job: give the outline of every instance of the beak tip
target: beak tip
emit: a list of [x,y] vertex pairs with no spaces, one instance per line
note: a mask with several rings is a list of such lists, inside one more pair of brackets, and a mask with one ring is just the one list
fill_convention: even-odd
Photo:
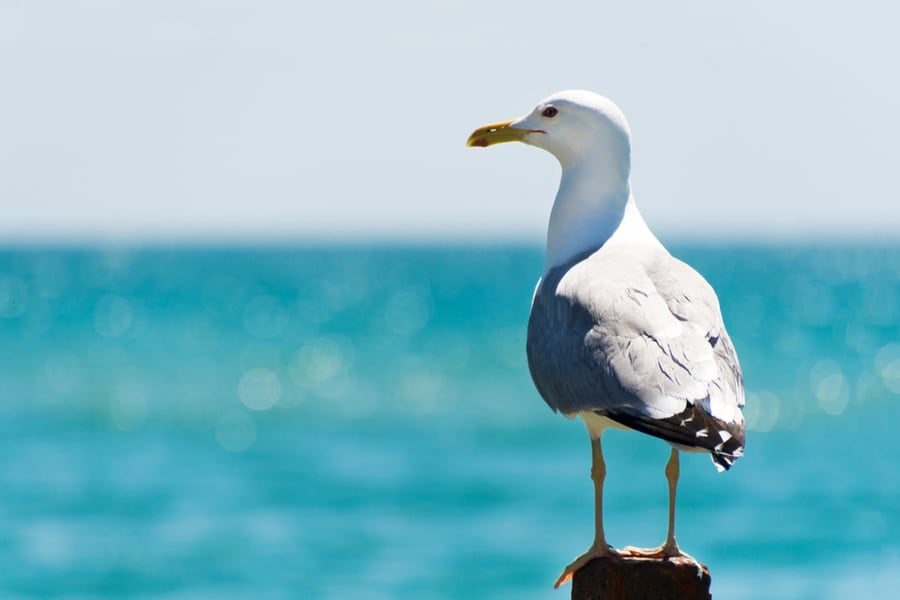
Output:
[[484,137],[479,137],[474,139],[469,139],[467,142],[467,146],[472,147],[487,147],[490,143],[488,139]]

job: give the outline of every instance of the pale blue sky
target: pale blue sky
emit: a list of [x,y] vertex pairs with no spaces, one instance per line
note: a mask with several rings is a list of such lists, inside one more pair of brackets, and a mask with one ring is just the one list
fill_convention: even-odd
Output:
[[633,188],[647,220],[663,236],[799,238],[864,237],[899,238],[900,208],[900,4],[892,0],[824,1],[565,2],[407,1],[304,2],[192,0],[142,2],[5,0],[0,6],[0,155],[1,239],[277,239],[281,241],[344,238],[542,238],[559,172],[553,157],[523,145],[467,150],[464,139],[476,126],[525,114],[542,96],[577,86],[603,93],[622,106],[633,128]]

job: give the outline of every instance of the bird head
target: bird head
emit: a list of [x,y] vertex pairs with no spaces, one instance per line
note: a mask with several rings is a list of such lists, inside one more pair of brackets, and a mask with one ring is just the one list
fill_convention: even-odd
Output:
[[467,146],[485,147],[504,142],[518,141],[544,149],[554,155],[566,169],[599,152],[606,160],[618,159],[627,164],[630,159],[630,134],[628,125],[623,113],[612,101],[595,93],[581,90],[570,90],[554,94],[543,100],[528,114],[518,119],[493,124],[482,127],[473,132],[468,139]]

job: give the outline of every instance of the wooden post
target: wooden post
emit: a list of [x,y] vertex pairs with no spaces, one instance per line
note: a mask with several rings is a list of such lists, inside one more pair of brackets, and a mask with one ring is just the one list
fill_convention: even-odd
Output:
[[609,556],[592,560],[574,574],[572,582],[572,600],[711,600],[710,588],[711,578],[707,568],[684,557],[668,559]]

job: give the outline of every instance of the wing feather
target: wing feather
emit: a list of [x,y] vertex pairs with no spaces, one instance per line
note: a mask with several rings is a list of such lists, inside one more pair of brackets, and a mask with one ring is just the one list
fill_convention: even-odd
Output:
[[537,286],[529,322],[527,347],[530,372],[541,395],[551,408],[570,415],[585,411],[596,412],[629,427],[659,437],[679,446],[709,451],[718,465],[726,468],[740,455],[744,440],[744,424],[740,408],[744,402],[742,376],[734,348],[724,326],[714,291],[695,270],[661,250],[648,254],[602,248],[594,253],[549,271]]

